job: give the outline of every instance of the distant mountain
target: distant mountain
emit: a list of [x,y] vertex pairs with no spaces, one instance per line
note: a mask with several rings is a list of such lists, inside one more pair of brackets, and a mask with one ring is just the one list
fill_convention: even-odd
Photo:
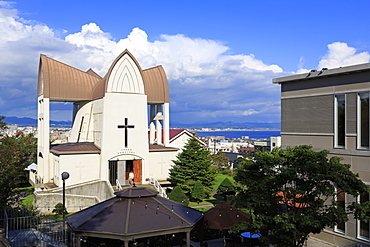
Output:
[[280,129],[280,123],[268,123],[250,122],[238,123],[229,121],[227,122],[223,122],[203,123],[190,124],[176,123],[171,123],[171,127],[174,128],[189,128],[187,129],[196,128],[196,129],[203,128],[225,128],[246,129]]
[[[263,123],[253,122],[237,123],[230,121],[226,122],[200,123],[192,124],[177,123],[171,122],[171,128],[184,128],[188,129],[197,128],[195,129],[204,128],[224,128],[247,129],[280,129],[280,123]],[[6,117],[3,121],[9,124],[16,124],[20,126],[37,126],[37,119],[29,118],[25,117],[23,118],[13,117]],[[73,122],[69,121],[55,121],[51,120],[49,124],[53,127],[71,127]]]
[[[5,117],[5,119],[3,121],[10,125],[12,124],[16,124],[19,126],[37,126],[37,119],[30,118],[26,117],[21,118],[15,117]],[[70,121],[55,121],[51,120],[49,124],[53,127],[70,127],[72,126],[72,122]]]

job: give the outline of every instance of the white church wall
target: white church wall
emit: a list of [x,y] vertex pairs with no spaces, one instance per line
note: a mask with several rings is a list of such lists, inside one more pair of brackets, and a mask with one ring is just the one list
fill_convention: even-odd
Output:
[[63,172],[67,172],[71,175],[68,179],[68,184],[75,184],[90,180],[99,178],[100,167],[99,166],[99,154],[79,154],[77,155],[60,155],[59,157],[55,156],[55,160],[59,159],[59,170],[55,171],[55,181],[54,181],[57,186],[62,186],[62,182],[61,175]]
[[100,148],[101,148],[103,123],[103,111],[104,101],[103,99],[93,100],[93,136],[94,144]]
[[[148,142],[147,119],[147,96],[138,94],[106,93],[104,99],[103,131],[101,153],[101,160],[102,164],[101,169],[101,175],[102,179],[108,179],[108,161],[117,155],[130,154],[137,157],[141,157],[143,161],[142,165],[143,175],[145,171],[145,161],[148,156]],[[131,126],[131,127],[127,129],[117,127],[125,125],[125,120],[127,117],[127,124]],[[127,131],[127,147],[125,144],[125,131]]]
[[52,181],[59,181],[61,175],[60,170],[60,156],[55,155],[51,153],[50,152],[49,159],[51,164],[50,166],[51,172],[53,175]]
[[92,142],[93,140],[93,117],[92,112],[93,104],[92,102],[88,102],[88,103],[81,105],[75,117],[75,118],[71,132],[69,142]]
[[50,128],[49,124],[50,120],[50,107],[49,98],[44,98],[43,95],[38,97],[38,135],[37,166],[38,164],[37,175],[38,179],[46,183],[51,181],[52,175],[51,177],[48,169],[49,163],[49,147],[50,141],[49,136]]
[[153,176],[158,180],[167,180],[168,177],[169,179],[169,171],[174,164],[172,161],[178,159],[176,158],[177,152],[175,151],[171,152],[150,152],[149,155],[150,161],[149,170],[148,168],[146,175],[145,173],[146,178]]
[[164,117],[163,124],[163,134],[164,138],[163,142],[165,146],[169,146],[169,141],[170,135],[169,137],[170,124],[169,113],[170,115],[169,107],[169,103],[164,103],[163,108],[163,113]]

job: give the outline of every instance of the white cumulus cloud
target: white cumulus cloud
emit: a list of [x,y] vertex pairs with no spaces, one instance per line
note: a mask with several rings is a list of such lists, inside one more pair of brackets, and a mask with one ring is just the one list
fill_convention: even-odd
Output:
[[366,52],[357,53],[357,50],[353,47],[349,47],[347,43],[339,42],[335,42],[328,45],[328,51],[326,55],[322,58],[318,65],[318,69],[325,68],[335,68],[352,65],[364,63],[368,63],[370,59],[370,53]]
[[[258,54],[229,54],[230,48],[221,41],[199,38],[190,38],[182,34],[174,35],[163,34],[157,40],[149,41],[147,33],[138,27],[133,29],[127,37],[118,39],[103,30],[95,23],[84,24],[79,32],[67,34],[65,38],[58,37],[53,29],[44,24],[22,18],[10,2],[0,2],[0,28],[2,32],[0,39],[0,50],[2,57],[0,64],[0,99],[1,114],[8,116],[36,117],[36,94],[38,65],[39,57],[41,53],[82,70],[93,69],[103,77],[114,59],[123,51],[127,49],[134,55],[144,69],[159,65],[163,66],[169,79],[171,103],[171,117],[173,122],[200,121],[236,121],[240,122],[259,121],[279,122],[280,118],[280,87],[271,83],[272,78],[280,76],[283,71],[278,65],[265,63],[258,58]],[[61,120],[70,120],[71,112],[63,110],[63,106],[52,105],[55,109],[52,119]]]

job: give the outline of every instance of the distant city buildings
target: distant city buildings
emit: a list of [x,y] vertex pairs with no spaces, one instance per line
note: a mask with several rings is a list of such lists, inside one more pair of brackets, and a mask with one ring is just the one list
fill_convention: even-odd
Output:
[[36,134],[38,128],[29,126],[25,127],[20,127],[16,124],[11,124],[13,125],[7,125],[8,128],[4,132],[11,136],[12,135],[19,133],[27,134],[31,134],[32,133]]

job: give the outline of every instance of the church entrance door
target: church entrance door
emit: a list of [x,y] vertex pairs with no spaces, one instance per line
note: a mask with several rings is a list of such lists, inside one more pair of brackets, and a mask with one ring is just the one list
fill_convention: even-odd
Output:
[[[129,174],[130,172],[134,172],[133,160],[126,160],[126,167],[125,174],[126,184],[129,184],[128,178],[129,180]],[[134,176],[134,180],[135,182],[135,178]]]
[[127,182],[128,184],[129,174],[131,172],[135,173],[134,174],[134,183],[137,184],[141,184],[142,182],[142,160],[126,160],[126,171],[125,173]]
[[117,184],[117,179],[121,185],[129,184],[129,173],[132,172],[134,173],[134,180],[135,184],[141,184],[142,182],[142,160],[111,160],[113,161],[109,161],[109,180],[112,186],[116,186]]
[[109,161],[109,180],[112,186],[116,186],[116,181],[118,177],[118,161]]
[[142,160],[135,160],[133,161],[134,177],[134,182],[137,184],[142,184]]

